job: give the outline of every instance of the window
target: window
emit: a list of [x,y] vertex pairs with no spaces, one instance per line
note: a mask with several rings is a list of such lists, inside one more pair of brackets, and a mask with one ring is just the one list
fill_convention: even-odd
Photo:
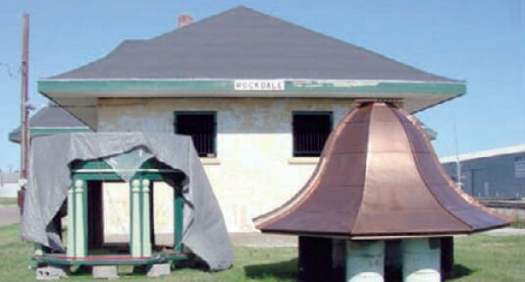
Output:
[[199,156],[200,157],[216,157],[216,116],[215,112],[175,112],[175,133],[184,135],[188,135],[192,137],[194,145]]
[[329,134],[330,134],[332,127],[332,112],[294,112],[292,124],[293,130],[293,157],[311,157],[320,156],[322,150]]

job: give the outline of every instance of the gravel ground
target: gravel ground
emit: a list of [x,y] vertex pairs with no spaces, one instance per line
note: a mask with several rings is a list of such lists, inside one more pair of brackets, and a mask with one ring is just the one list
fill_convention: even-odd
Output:
[[276,235],[272,234],[264,234],[257,232],[235,232],[230,234],[230,238],[232,239],[232,243],[236,246],[253,247],[261,247],[263,248],[268,247],[297,247],[297,236]]
[[[297,237],[295,236],[278,235],[268,234],[263,234],[256,232],[250,232],[242,233],[244,232],[234,233],[236,232],[230,234],[233,244],[237,246],[256,247],[293,247],[297,246]],[[16,205],[9,205],[5,206],[0,206],[0,226],[4,226],[16,223],[20,220],[18,208]],[[525,236],[525,229],[516,228],[512,228],[503,228],[489,231],[482,233],[491,236]]]
[[484,233],[484,234],[492,236],[525,236],[525,229],[518,228],[514,228],[508,227],[510,228],[505,228],[493,230],[485,232]]
[[19,222],[20,218],[19,217],[19,211],[17,206],[15,205],[10,205],[6,206],[0,206],[0,226],[10,225]]

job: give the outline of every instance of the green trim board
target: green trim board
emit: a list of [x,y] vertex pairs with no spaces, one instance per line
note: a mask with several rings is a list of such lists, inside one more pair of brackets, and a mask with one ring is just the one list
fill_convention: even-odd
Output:
[[182,238],[183,234],[183,212],[184,202],[180,189],[176,189],[175,192],[175,203],[174,210],[175,208],[174,219],[174,237],[174,248],[176,252],[183,252]]
[[148,265],[160,263],[183,261],[189,257],[185,254],[179,253],[170,253],[160,252],[158,253],[154,253],[151,257],[143,258],[135,258],[129,257],[113,258],[105,256],[90,256],[83,258],[72,258],[65,256],[60,256],[52,254],[36,255],[32,257],[32,260],[38,264],[62,265],[63,266],[86,265]]
[[181,94],[187,95],[196,93],[209,94],[215,97],[220,93],[230,96],[242,96],[247,93],[270,92],[278,96],[286,97],[290,93],[302,94],[315,93],[324,93],[327,97],[335,93],[352,95],[376,93],[392,94],[403,93],[438,94],[448,94],[454,96],[463,94],[466,90],[465,83],[425,82],[395,81],[379,81],[313,80],[285,80],[285,89],[281,91],[235,91],[234,80],[176,80],[166,79],[108,80],[56,80],[38,80],[38,91],[46,95],[53,96],[57,94],[67,94],[68,98],[81,97],[87,94],[91,97],[99,95],[104,96],[138,94],[145,96],[163,93],[174,95]]

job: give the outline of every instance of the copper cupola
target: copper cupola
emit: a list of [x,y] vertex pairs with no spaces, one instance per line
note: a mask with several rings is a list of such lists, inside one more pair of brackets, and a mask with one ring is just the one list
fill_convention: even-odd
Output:
[[404,238],[423,236],[438,236],[456,234],[465,234],[500,227],[509,224],[506,220],[495,215],[457,187],[444,170],[438,160],[435,153],[420,124],[415,117],[391,104],[375,102],[360,105],[345,117],[333,131],[327,141],[317,167],[307,184],[291,199],[281,207],[255,219],[256,227],[264,232],[314,236],[339,236],[354,240],[395,237]]

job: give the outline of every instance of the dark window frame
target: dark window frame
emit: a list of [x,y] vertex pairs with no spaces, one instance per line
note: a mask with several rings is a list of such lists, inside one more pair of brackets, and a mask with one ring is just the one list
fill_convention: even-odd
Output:
[[[173,125],[175,134],[187,135],[191,136],[192,135],[181,133],[179,132],[178,121],[180,116],[190,116],[195,115],[193,116],[204,115],[209,116],[210,114],[213,118],[212,137],[213,138],[211,146],[211,152],[198,152],[199,148],[195,147],[199,156],[199,157],[212,158],[216,158],[218,154],[217,153],[217,111],[190,111],[185,110],[181,111],[174,111],[174,121]],[[192,138],[193,141],[193,135]]]
[[[333,111],[304,111],[292,111],[291,125],[292,127],[292,156],[297,158],[306,157],[319,157],[323,149],[327,139],[329,135],[333,129],[334,121],[333,123],[334,115]],[[324,115],[329,117],[329,123],[327,132],[324,140],[318,151],[314,152],[299,151],[296,145],[296,132],[295,117],[299,115],[308,116]]]

